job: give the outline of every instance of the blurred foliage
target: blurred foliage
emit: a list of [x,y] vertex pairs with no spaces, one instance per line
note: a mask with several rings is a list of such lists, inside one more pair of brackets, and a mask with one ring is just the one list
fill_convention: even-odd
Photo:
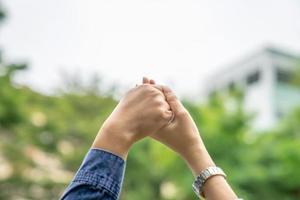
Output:
[[[38,93],[24,86],[17,85],[13,81],[14,74],[27,67],[23,64],[7,64],[0,58],[0,199],[10,200],[21,199],[58,199],[76,171],[89,148],[94,137],[102,123],[117,103],[112,96],[102,93],[97,86],[98,81],[94,81],[94,87],[84,88],[74,82],[65,88],[72,88],[56,95],[50,96]],[[300,198],[300,141],[300,109],[296,109],[288,116],[273,130],[263,133],[253,132],[250,127],[252,116],[243,112],[241,104],[243,96],[237,91],[231,91],[230,95],[226,96],[214,95],[206,105],[200,105],[186,101],[184,103],[193,117],[199,129],[209,151],[217,164],[227,172],[229,181],[240,196],[246,199],[295,200]],[[127,163],[126,175],[121,200],[162,200],[175,199],[184,200],[197,199],[190,186],[193,180],[191,172],[183,161],[174,153],[162,145],[147,138],[135,145],[131,151]],[[0,21],[4,15],[0,8]]]
[[297,68],[296,66],[296,70],[292,77],[291,83],[295,85],[296,87],[300,87],[300,59],[299,59],[296,64]]
[[0,3],[0,22],[4,19],[5,15],[5,13],[2,7],[1,6],[1,1]]
[[[101,124],[116,105],[116,101],[110,96],[102,95],[100,91],[94,92],[90,90],[77,92],[73,89],[55,96],[48,96],[35,92],[28,88],[14,84],[12,80],[15,72],[19,69],[23,69],[22,65],[5,65],[1,62],[0,92],[0,199],[58,199],[79,166]],[[300,109],[292,111],[275,130],[264,133],[251,132],[250,125],[252,116],[244,113],[242,107],[242,97],[238,92],[227,96],[214,95],[206,105],[199,105],[186,101],[184,103],[197,123],[209,151],[218,165],[222,166],[229,176],[229,181],[240,196],[246,199],[284,199],[291,200],[300,198],[300,173],[298,169],[300,165]],[[191,189],[192,175],[183,161],[174,153],[162,145],[149,139],[145,139],[133,147],[128,158],[125,181],[121,199],[125,200],[152,199],[162,200],[173,199],[187,200],[196,198]]]

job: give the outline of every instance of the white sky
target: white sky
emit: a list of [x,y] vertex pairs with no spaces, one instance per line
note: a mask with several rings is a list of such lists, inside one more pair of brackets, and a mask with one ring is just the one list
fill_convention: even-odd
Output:
[[171,84],[179,94],[187,94],[194,97],[204,85],[205,78],[222,67],[267,44],[272,44],[300,53],[300,0],[169,0],[25,0],[1,0],[8,13],[6,23],[1,26],[0,37],[0,46],[5,50],[4,55],[6,59],[16,61],[27,61],[30,65],[30,70],[19,77],[19,81],[26,83],[38,90],[48,92],[59,86],[62,78],[61,71],[78,72],[84,76],[97,72],[103,76],[108,82],[118,82],[126,87],[133,85],[140,80],[144,74],[154,78],[160,82]]

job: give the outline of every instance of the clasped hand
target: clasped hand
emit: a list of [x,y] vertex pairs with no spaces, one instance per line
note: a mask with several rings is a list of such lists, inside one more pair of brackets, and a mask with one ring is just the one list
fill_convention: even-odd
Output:
[[[145,137],[149,136],[169,147],[185,159],[195,174],[199,173],[206,165],[214,165],[207,152],[194,122],[189,113],[178,99],[171,89],[165,86],[158,85],[152,80],[143,77],[143,84],[137,86],[126,93],[114,110],[104,123],[101,128],[93,144],[93,148],[99,148],[110,151],[126,159],[128,153],[132,145]],[[199,157],[204,158],[201,163],[195,162],[195,157]]]

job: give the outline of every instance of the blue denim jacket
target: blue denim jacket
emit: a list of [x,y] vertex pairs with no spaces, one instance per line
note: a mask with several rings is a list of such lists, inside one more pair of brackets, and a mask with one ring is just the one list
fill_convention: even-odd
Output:
[[121,189],[124,176],[125,168],[125,161],[121,158],[109,152],[103,150],[97,149],[91,149],[87,154],[82,164],[76,174],[74,178],[66,190],[61,198],[61,200],[113,200],[117,200],[119,197]]

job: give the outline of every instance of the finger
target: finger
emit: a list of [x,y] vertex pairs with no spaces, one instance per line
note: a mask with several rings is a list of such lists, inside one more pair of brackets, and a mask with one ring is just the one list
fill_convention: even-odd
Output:
[[150,79],[150,84],[155,85],[156,84],[154,80],[152,79]]
[[[165,110],[170,111],[172,112],[171,108],[169,104],[166,100],[164,95],[162,91],[161,94],[159,97],[162,102],[163,100],[163,104],[162,105]],[[170,117],[172,114],[171,112],[171,114]]]
[[174,112],[170,111],[171,113],[171,117],[167,124],[169,125],[170,124],[174,121],[175,117],[175,116]]
[[175,116],[173,112],[170,110],[168,110],[165,112],[166,118],[167,122],[166,120],[166,125],[167,125],[171,124],[174,120]]
[[172,90],[170,90],[170,89],[165,86],[156,84],[151,86],[153,86],[153,87],[161,91],[165,98],[165,100],[167,100],[166,97],[166,93]]
[[174,112],[175,116],[182,111],[186,110],[185,109],[181,103],[178,99],[177,97],[170,88],[166,86],[162,86],[163,92],[165,96],[166,100],[170,106],[172,111]]
[[150,82],[150,81],[147,77],[143,77],[143,81],[142,79],[143,84],[149,84]]
[[154,84],[156,85],[150,85],[157,89],[161,91],[162,93],[163,91],[163,87],[164,86],[160,85]]

